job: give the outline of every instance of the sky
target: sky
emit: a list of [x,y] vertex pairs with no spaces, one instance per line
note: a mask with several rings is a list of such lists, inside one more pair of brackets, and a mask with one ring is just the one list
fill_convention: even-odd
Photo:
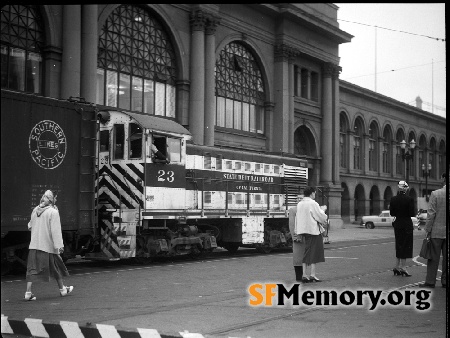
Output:
[[[342,71],[340,75],[341,79],[392,98],[404,103],[415,105],[415,100],[418,95],[424,103],[422,109],[441,116],[446,117],[446,74],[445,23],[445,3],[335,3],[338,7],[338,21],[340,29],[354,36],[350,42],[341,44],[339,48],[340,64]],[[432,102],[435,106],[432,112]]]

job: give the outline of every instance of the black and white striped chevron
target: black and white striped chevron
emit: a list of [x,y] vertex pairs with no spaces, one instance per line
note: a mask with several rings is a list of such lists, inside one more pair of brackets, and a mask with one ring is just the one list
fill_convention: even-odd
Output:
[[104,165],[100,168],[99,175],[98,188],[99,204],[107,208],[122,209],[136,209],[143,206],[143,194],[144,190],[143,186],[144,178],[144,168],[142,164],[138,163],[125,163],[121,164]]

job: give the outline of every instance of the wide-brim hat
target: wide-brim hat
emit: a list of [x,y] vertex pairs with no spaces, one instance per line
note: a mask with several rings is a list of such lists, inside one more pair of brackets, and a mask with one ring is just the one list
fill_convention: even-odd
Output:
[[401,189],[408,189],[409,187],[409,186],[406,181],[402,181],[404,180],[398,182],[398,188]]

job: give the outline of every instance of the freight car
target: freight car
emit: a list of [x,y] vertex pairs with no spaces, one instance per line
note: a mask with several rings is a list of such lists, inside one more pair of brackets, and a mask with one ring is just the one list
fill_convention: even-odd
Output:
[[66,259],[79,255],[88,259],[113,259],[130,258],[147,261],[158,256],[188,255],[195,256],[220,246],[232,252],[241,247],[253,247],[262,252],[269,252],[274,248],[291,246],[288,222],[288,207],[295,204],[297,195],[307,182],[307,161],[298,158],[191,144],[191,133],[174,120],[131,112],[113,110],[109,108],[85,103],[81,100],[64,101],[11,92],[2,90],[2,262],[18,261],[24,263],[29,237],[26,225],[33,207],[46,189],[50,188],[58,195],[57,204],[61,214]]
[[27,226],[33,207],[38,204],[44,191],[50,188],[57,196],[57,205],[61,214],[64,240],[71,252],[80,250],[83,242],[93,237],[96,221],[94,181],[95,181],[96,138],[96,108],[88,104],[58,100],[5,90],[1,89],[1,223],[2,273],[6,273],[16,263],[25,264],[30,236]]

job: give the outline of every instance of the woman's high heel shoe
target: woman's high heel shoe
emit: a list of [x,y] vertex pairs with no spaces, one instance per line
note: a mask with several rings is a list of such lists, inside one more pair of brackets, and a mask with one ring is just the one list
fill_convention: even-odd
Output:
[[402,276],[410,277],[413,276],[406,271],[407,270],[401,269],[399,270],[399,271]]
[[396,267],[395,269],[394,267],[393,272],[395,276],[400,275],[401,275],[400,269],[399,271]]

